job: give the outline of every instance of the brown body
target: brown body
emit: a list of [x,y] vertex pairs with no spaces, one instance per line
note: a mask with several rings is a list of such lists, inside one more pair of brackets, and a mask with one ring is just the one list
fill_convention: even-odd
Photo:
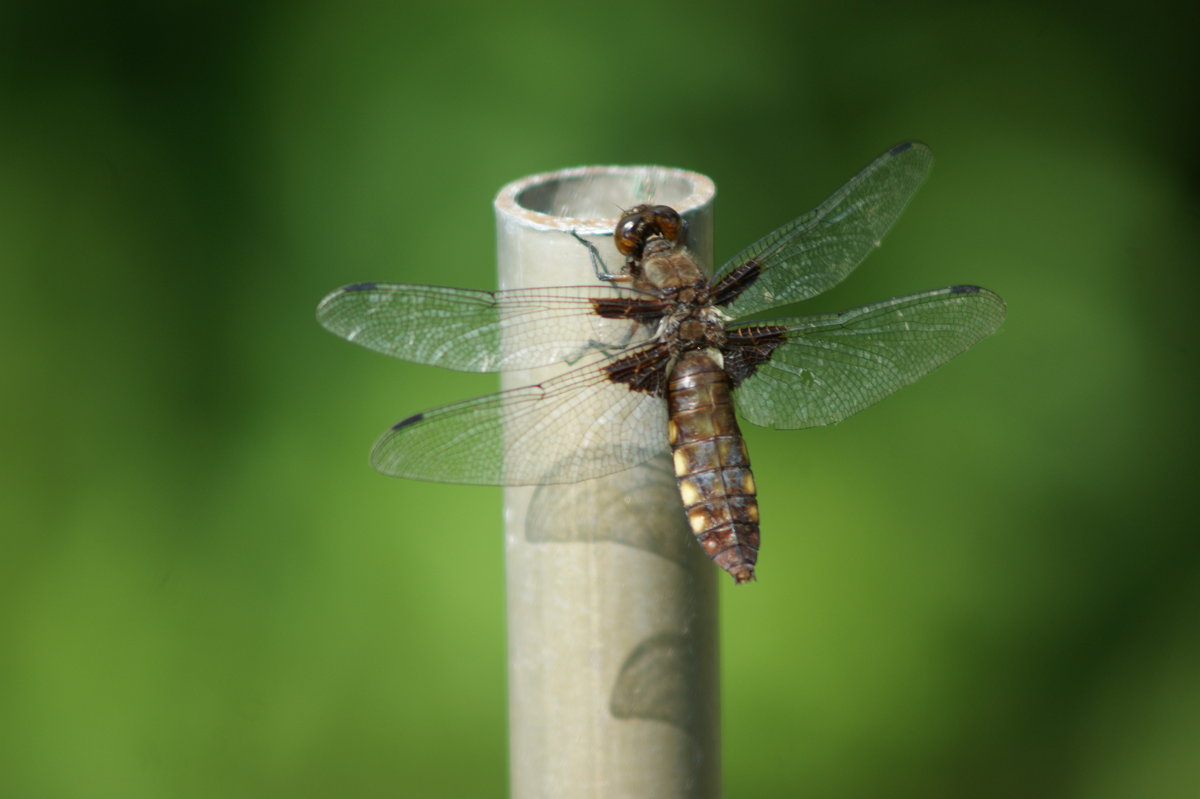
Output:
[[740,584],[753,579],[760,539],[756,490],[745,445],[735,417],[729,380],[721,365],[719,352],[712,350],[693,350],[683,354],[671,372],[668,385],[669,422],[668,431],[679,489],[691,529],[706,553]]
[[637,288],[668,298],[671,311],[661,318],[658,337],[666,342],[671,358],[665,386],[668,405],[668,439],[672,448],[675,473],[689,525],[705,552],[740,584],[753,579],[760,539],[756,490],[744,441],[735,418],[731,383],[720,348],[726,341],[723,314],[713,306],[713,288],[702,270],[688,252],[671,239],[681,237],[682,228],[659,224],[656,209],[638,209],[626,217],[636,234],[629,237],[644,244],[628,262]]

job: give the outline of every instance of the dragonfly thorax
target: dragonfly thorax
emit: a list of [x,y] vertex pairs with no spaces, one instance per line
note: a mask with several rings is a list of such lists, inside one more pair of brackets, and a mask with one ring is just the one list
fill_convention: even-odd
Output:
[[725,344],[724,316],[718,309],[703,305],[699,306],[681,302],[660,323],[658,337],[667,344],[668,351],[673,355],[692,350],[718,348]]
[[[694,287],[698,288],[708,286],[706,277],[689,253],[684,249],[675,247],[672,243],[660,238],[653,238],[646,246],[646,256],[641,263],[640,275],[635,275],[637,288],[657,293],[668,292],[673,293]],[[692,298],[684,297],[683,301],[692,301]]]

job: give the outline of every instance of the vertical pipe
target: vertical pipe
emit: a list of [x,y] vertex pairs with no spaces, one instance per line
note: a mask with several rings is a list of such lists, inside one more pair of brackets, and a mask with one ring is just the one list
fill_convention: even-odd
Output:
[[[659,459],[609,477],[569,485],[507,488],[505,494],[511,796],[515,799],[625,799],[720,796],[716,603],[717,569],[694,542],[683,515],[667,452]],[[657,167],[590,167],[528,177],[504,187],[495,201],[501,288],[598,284],[587,250],[570,232],[595,244],[610,272],[619,271],[622,263],[610,237],[619,211],[645,201],[672,205],[688,218],[690,251],[703,263],[711,265],[712,182],[700,174]],[[503,373],[503,388],[535,383],[567,367]]]

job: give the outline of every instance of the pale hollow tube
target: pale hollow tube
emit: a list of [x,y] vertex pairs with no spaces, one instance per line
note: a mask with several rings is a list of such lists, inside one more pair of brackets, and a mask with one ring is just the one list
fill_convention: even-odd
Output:
[[[720,796],[719,719],[716,582],[719,570],[694,541],[683,514],[666,446],[660,458],[611,476],[572,484],[506,488],[505,497],[511,796],[515,799],[660,799]],[[586,167],[527,177],[503,188],[495,200],[500,288],[600,285],[588,250],[571,232],[595,244],[609,273],[620,272],[623,262],[612,244],[612,230],[621,211],[645,202],[672,206],[688,219],[688,249],[711,270],[712,181],[700,174],[658,167]],[[502,373],[503,389],[536,383],[571,367],[563,366]]]

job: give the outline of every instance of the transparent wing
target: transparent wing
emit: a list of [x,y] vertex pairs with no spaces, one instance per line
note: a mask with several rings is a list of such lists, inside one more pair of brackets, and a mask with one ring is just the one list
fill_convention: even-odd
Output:
[[779,228],[740,252],[717,272],[716,282],[752,259],[758,265],[757,276],[746,289],[723,309],[736,319],[777,306],[802,301],[826,291],[841,281],[876,247],[906,206],[932,167],[932,154],[924,144],[907,142],[896,146],[875,160],[815,209]]
[[361,283],[343,287],[324,297],[317,309],[317,321],[328,330],[364,347],[412,362],[471,372],[497,371],[506,368],[529,368],[576,361],[595,351],[612,351],[634,344],[649,333],[648,328],[628,319],[602,318],[595,311],[595,301],[609,302],[634,296],[631,291],[603,285],[579,287],[524,289],[492,292],[432,286],[382,283]]
[[1005,316],[1005,305],[998,295],[977,286],[955,286],[887,300],[840,313],[774,320],[729,331],[735,348],[774,336],[784,339],[735,390],[736,409],[749,421],[767,427],[791,429],[831,424],[850,416],[921,377],[996,330]]
[[[666,450],[666,401],[611,380],[605,368],[615,361],[607,359],[536,384],[447,405],[406,419],[385,433],[375,445],[370,461],[379,472],[394,476],[442,482],[491,485],[530,485],[574,482],[614,473],[638,464]],[[622,357],[621,361],[640,358],[666,366],[665,350],[654,343]]]

